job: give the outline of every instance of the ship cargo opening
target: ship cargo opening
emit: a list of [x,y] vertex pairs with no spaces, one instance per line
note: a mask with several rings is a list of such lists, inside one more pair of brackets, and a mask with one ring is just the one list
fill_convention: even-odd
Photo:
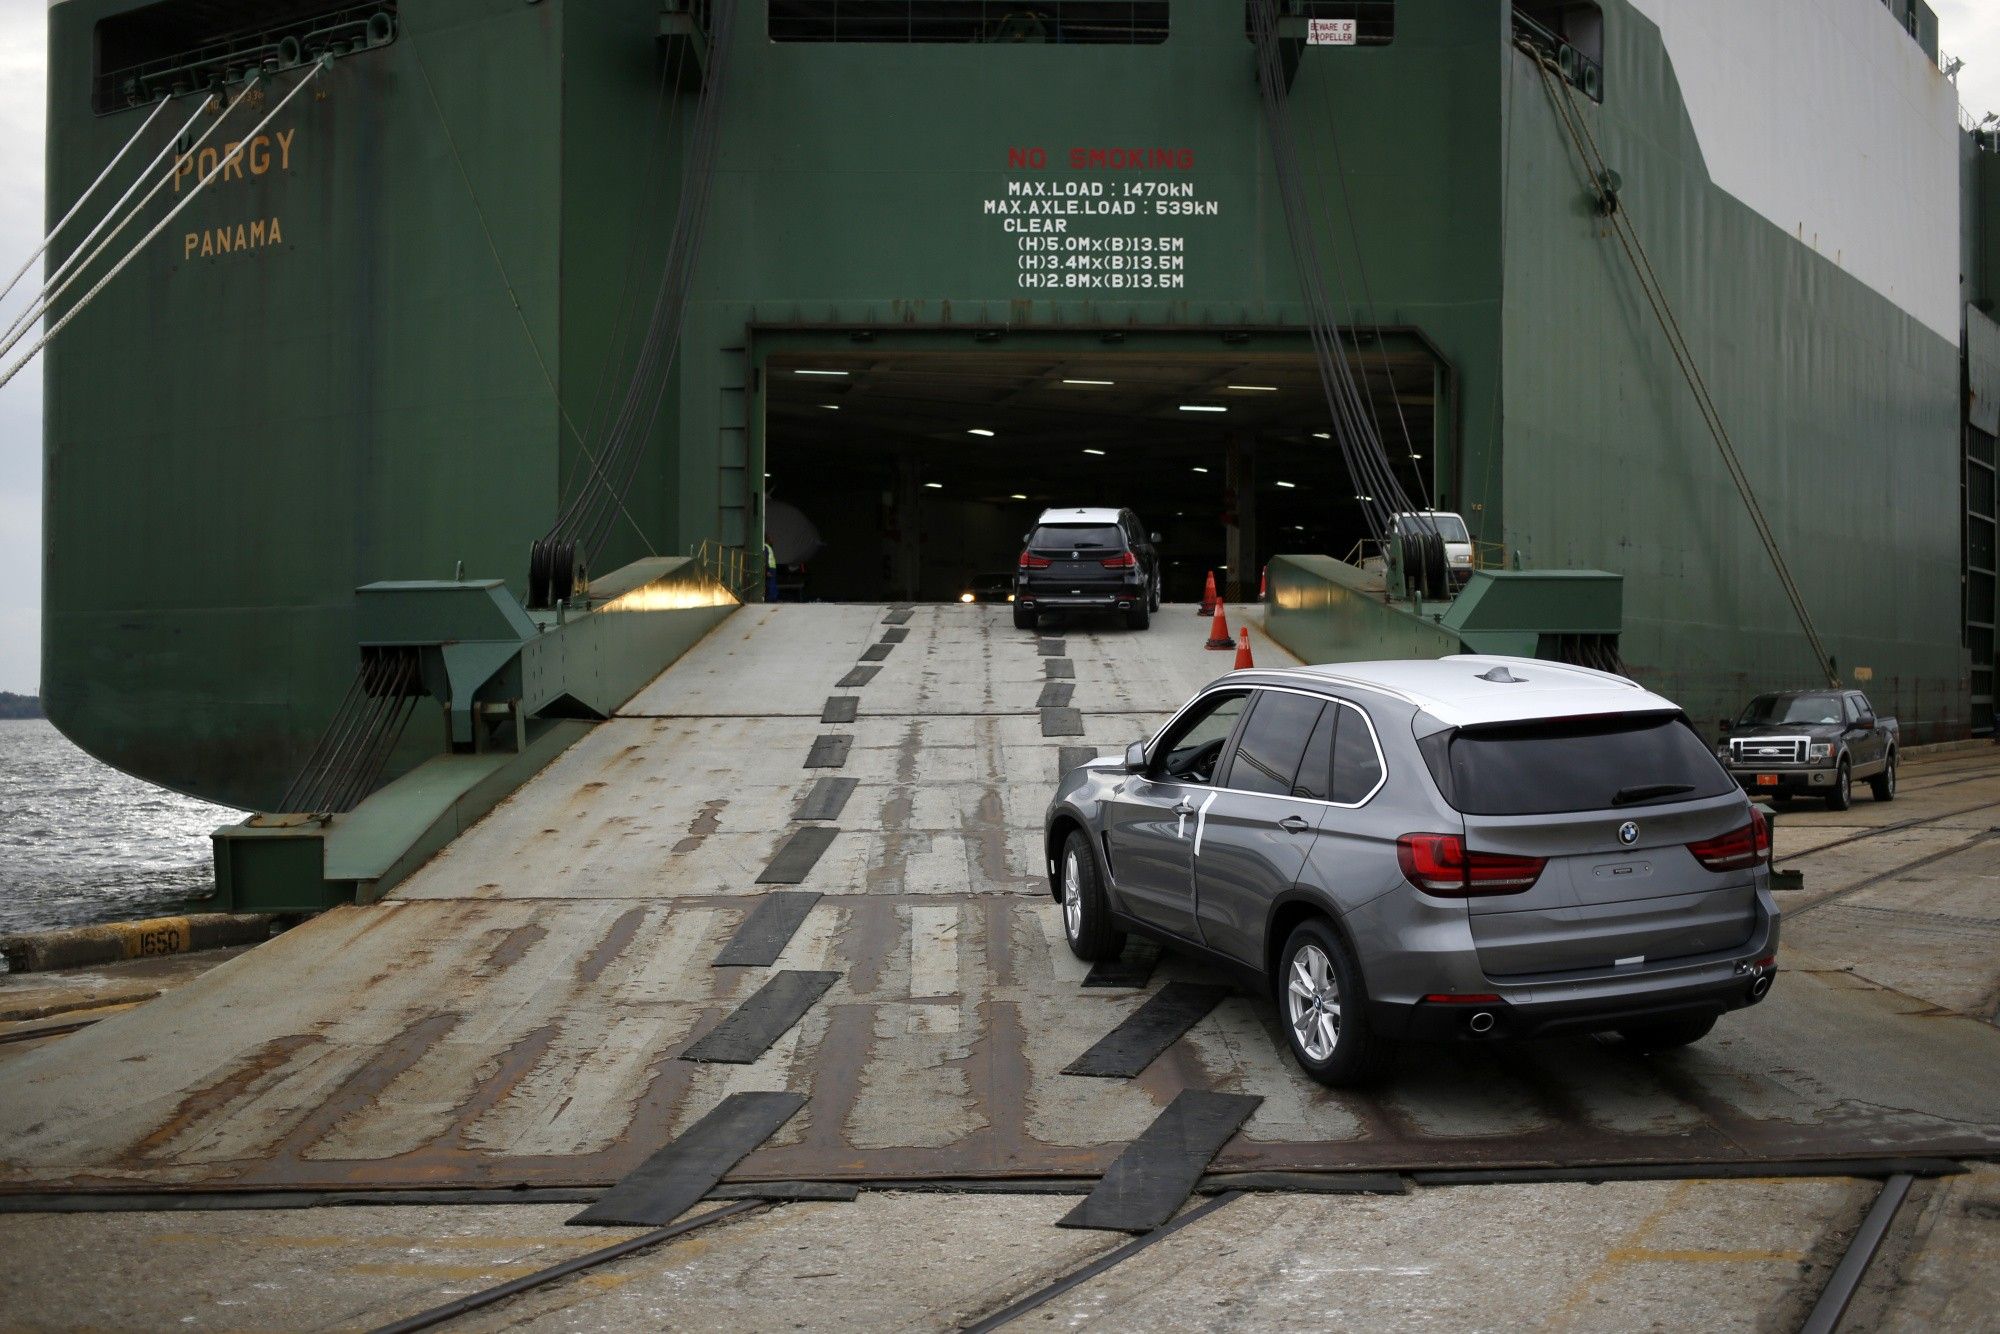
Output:
[[[820,347],[775,349],[763,364],[766,535],[778,564],[781,599],[871,601],[1005,600],[1023,538],[1045,507],[1130,507],[1158,538],[1164,599],[1196,601],[1208,572],[1254,597],[1260,569],[1276,553],[1315,552],[1347,558],[1373,535],[1330,430],[1318,371],[1303,337],[1268,347],[1230,347],[1217,335],[1153,338],[1140,350],[1094,335],[1066,347],[1018,347],[967,333],[958,348],[909,350],[846,339]],[[1409,493],[1433,493],[1441,367],[1415,340],[1368,335],[1350,357]]]

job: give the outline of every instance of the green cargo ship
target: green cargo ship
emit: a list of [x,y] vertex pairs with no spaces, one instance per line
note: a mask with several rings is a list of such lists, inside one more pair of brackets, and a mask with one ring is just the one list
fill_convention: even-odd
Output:
[[[1044,504],[1128,504],[1161,532],[1169,598],[1192,600],[1212,568],[1244,599],[1274,555],[1353,556],[1373,536],[1363,492],[1335,449],[1245,5],[1223,0],[747,0],[575,0],[58,0],[50,12],[49,213],[58,219],[167,98],[139,147],[180,163],[138,225],[186,206],[47,348],[45,684],[48,715],[87,751],[156,783],[238,806],[274,809],[354,677],[359,585],[477,575],[529,593],[530,549],[580,496],[612,434],[637,442],[589,568],[708,548],[748,553],[753,598],[767,535],[786,543],[785,597],[951,601],[1012,564],[1020,534]],[[1928,8],[1902,0],[1506,4],[1496,0],[1282,0],[1284,92],[1311,233],[1346,314],[1342,349],[1406,492],[1466,516],[1490,565],[1623,576],[1622,659],[1635,676],[1710,720],[1756,691],[1840,678],[1865,685],[1913,742],[1992,732],[1996,433],[2000,433],[2000,143],[1961,127]],[[664,368],[647,311],[678,262],[687,282]],[[395,767],[443,745],[422,712]],[[1691,381],[1703,386],[1742,466],[1738,484]],[[1771,554],[1775,548],[1830,660],[1815,651]]]

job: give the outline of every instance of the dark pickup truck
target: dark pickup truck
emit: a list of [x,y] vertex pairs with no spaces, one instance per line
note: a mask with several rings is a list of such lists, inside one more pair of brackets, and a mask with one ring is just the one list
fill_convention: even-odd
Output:
[[1767,796],[1780,807],[1796,796],[1822,797],[1833,810],[1848,809],[1853,781],[1867,779],[1877,802],[1895,798],[1900,737],[1896,719],[1879,717],[1863,692],[1850,690],[1820,690],[1772,693],[1755,697],[1736,720],[1723,719],[1718,756],[1748,793]]

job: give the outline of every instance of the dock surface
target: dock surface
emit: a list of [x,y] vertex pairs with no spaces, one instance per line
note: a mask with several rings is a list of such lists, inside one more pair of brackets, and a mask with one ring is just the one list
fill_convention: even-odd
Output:
[[[1232,990],[1131,1078],[1080,1078],[1063,1070],[1167,987],[1210,988],[1225,979],[1171,953],[1094,987],[1064,946],[1041,860],[1040,819],[1061,764],[1122,751],[1229,664],[1188,608],[1166,608],[1146,633],[1084,624],[1037,636],[1013,630],[1004,607],[878,606],[747,607],[379,905],[333,911],[102,1022],[0,1052],[0,1205],[70,1194],[542,1190],[595,1198],[736,1093],[791,1093],[804,1103],[727,1171],[726,1185],[843,1181],[868,1188],[854,1203],[799,1203],[714,1225],[700,1261],[720,1284],[764,1249],[827,1270],[826,1290],[853,1288],[854,1228],[880,1232],[887,1257],[931,1234],[990,1249],[950,1279],[908,1270],[900,1309],[856,1289],[846,1319],[925,1327],[975,1318],[1114,1241],[1052,1226],[1185,1089],[1262,1099],[1207,1168],[1216,1189],[1254,1173],[1381,1173],[1669,1165],[1678,1179],[1602,1187],[1557,1182],[1421,1187],[1408,1197],[1248,1195],[1074,1293],[1123,1291],[1112,1326],[1144,1324],[1206,1254],[1184,1239],[1240,1231],[1389,1296],[1446,1280],[1456,1261],[1424,1242],[1426,1201],[1454,1191],[1483,1223],[1437,1219],[1445,1234],[1547,1223],[1554,1255],[1594,1255],[1624,1228],[1632,1254],[1729,1250],[1785,1276],[1747,1309],[1774,1311],[1858,1223],[1874,1187],[1839,1174],[1839,1161],[1992,1156],[2000,1146],[2000,758],[1990,747],[1910,758],[1897,801],[1782,814],[1777,853],[1805,882],[1787,893],[1781,975],[1767,1002],[1727,1017],[1694,1049],[1647,1058],[1591,1036],[1504,1047],[1411,1048],[1383,1090],[1333,1094],[1297,1074],[1266,1002]],[[366,1281],[322,1307],[195,1311],[196,1323],[339,1324],[409,1313],[430,1296],[568,1256],[599,1233],[560,1227],[576,1203],[379,1206],[297,1213],[0,1215],[12,1246],[136,1246],[185,1280],[204,1266],[161,1235],[261,1233],[260,1254],[311,1232]],[[673,1286],[675,1321],[747,1328],[794,1323],[782,1301],[729,1318],[702,1285]],[[597,1314],[550,1305],[551,1328],[615,1327],[633,1316],[611,1289],[565,1290]],[[1573,1273],[1585,1315],[1651,1272],[1630,1259]],[[1241,1311],[1249,1323],[1301,1323],[1281,1273]],[[630,1291],[659,1295],[676,1262],[671,1245],[626,1262]],[[1991,1171],[1919,1184],[1922,1201],[1993,1199]],[[1796,1159],[1835,1164],[1799,1181],[1706,1181]],[[1104,1318],[1072,1293],[1033,1317]],[[1343,1232],[1360,1220],[1398,1242],[1391,1257]],[[1674,1236],[1704,1212],[1729,1246]],[[408,1235],[419,1261],[382,1261],[383,1237]],[[106,1289],[102,1319],[146,1310]],[[1253,628],[1260,666],[1289,661]],[[1936,1227],[1992,1227],[1945,1209]],[[1374,1323],[1360,1295],[1340,1323]]]

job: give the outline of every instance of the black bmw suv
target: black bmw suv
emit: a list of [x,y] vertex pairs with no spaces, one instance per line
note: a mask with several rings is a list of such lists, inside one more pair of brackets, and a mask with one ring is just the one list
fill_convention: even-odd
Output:
[[1131,629],[1145,629],[1160,604],[1160,573],[1156,549],[1157,534],[1148,533],[1132,510],[1106,507],[1044,510],[1019,557],[1015,583],[1014,624],[1019,629],[1034,629],[1041,611],[1095,610],[1124,614]]

